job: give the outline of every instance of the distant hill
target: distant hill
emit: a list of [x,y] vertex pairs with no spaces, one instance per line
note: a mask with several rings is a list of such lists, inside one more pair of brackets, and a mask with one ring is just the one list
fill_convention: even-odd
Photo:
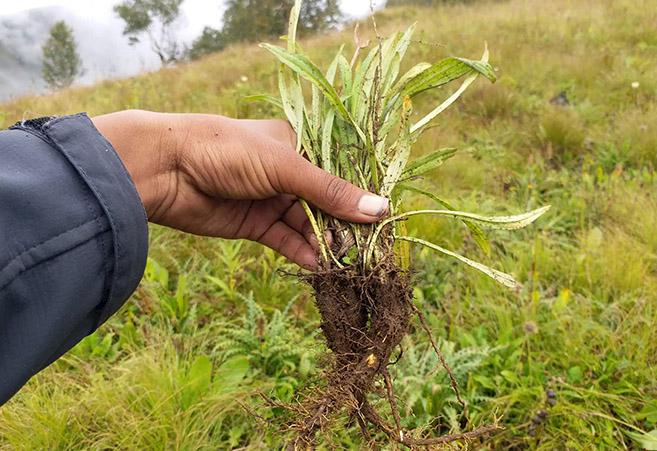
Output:
[[130,47],[121,33],[121,24],[117,20],[101,23],[80,17],[62,7],[46,7],[26,11],[15,15],[0,17],[0,101],[31,92],[40,93],[46,89],[41,76],[41,48],[48,36],[49,29],[56,21],[64,20],[73,28],[85,72],[78,82],[85,84],[112,77],[132,75],[143,70],[157,68],[159,64],[156,58],[145,45]]

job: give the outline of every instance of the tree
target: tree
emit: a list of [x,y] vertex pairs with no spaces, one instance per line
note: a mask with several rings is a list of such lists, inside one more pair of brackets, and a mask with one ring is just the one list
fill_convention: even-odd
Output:
[[435,6],[447,4],[462,3],[472,3],[477,0],[389,0],[385,3],[387,7],[405,6],[411,5],[418,6]]
[[[294,4],[294,0],[275,1],[271,0],[228,0],[227,9],[224,14],[224,20],[223,35],[225,43],[248,41],[252,42],[280,36],[286,33],[289,12]],[[300,17],[299,30],[300,34],[323,31],[337,24],[341,17],[337,0],[308,0],[303,2]]]
[[211,27],[205,27],[202,33],[192,44],[191,48],[188,50],[187,55],[190,59],[195,60],[200,58],[205,55],[222,50],[226,45],[225,37],[222,31]]
[[72,29],[63,21],[59,21],[52,26],[49,32],[49,38],[42,47],[43,59],[43,66],[42,70],[43,78],[51,89],[61,89],[69,86],[74,82],[75,78],[81,74],[81,59],[77,51],[77,45],[74,38]]
[[130,45],[134,45],[140,42],[140,36],[144,34],[148,37],[151,48],[159,57],[164,66],[178,60],[182,53],[182,49],[177,41],[175,34],[175,23],[180,15],[180,6],[184,0],[125,0],[124,2],[114,7],[114,11],[125,23],[123,34],[128,36]]

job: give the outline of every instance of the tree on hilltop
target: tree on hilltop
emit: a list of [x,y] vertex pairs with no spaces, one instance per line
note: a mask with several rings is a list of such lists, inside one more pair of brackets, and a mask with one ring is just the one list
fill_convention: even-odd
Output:
[[141,36],[146,35],[152,50],[157,54],[164,66],[178,60],[183,53],[175,35],[175,28],[176,22],[180,15],[180,7],[184,0],[126,0],[114,7],[114,11],[125,23],[123,34],[128,36],[130,45],[134,45],[141,42]]
[[[276,1],[272,0],[228,0],[223,18],[223,26],[222,30],[206,27],[201,35],[192,45],[187,55],[192,59],[197,59],[206,54],[218,51],[230,44],[241,42],[255,42],[278,37],[285,34],[287,30],[289,13],[295,2],[291,0]],[[337,25],[342,17],[338,4],[338,0],[305,0],[302,5],[299,23],[299,34],[307,34],[324,31]]]

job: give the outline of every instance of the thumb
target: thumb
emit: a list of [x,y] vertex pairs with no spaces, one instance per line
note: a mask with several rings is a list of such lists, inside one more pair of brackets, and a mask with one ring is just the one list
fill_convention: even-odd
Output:
[[373,194],[325,171],[296,154],[295,161],[279,166],[278,180],[286,193],[292,194],[305,200],[332,216],[352,222],[365,223],[370,223],[378,221],[388,213],[389,202],[387,198]]

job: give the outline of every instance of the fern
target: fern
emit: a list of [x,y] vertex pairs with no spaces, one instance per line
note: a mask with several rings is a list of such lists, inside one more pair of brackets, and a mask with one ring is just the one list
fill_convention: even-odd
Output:
[[296,300],[294,297],[282,310],[276,309],[269,319],[264,311],[253,298],[252,294],[247,295],[237,294],[246,306],[246,313],[234,323],[226,323],[221,330],[221,335],[215,349],[221,358],[226,359],[237,356],[244,356],[248,358],[252,367],[264,372],[268,376],[279,378],[298,374],[304,376],[312,370],[310,362],[314,361],[314,357],[317,351],[313,350],[315,344],[314,339],[318,331],[307,334],[293,324],[289,312]]
[[[408,339],[404,346],[404,358],[400,364],[394,367],[394,384],[400,400],[404,400],[402,411],[409,427],[415,427],[439,420],[450,430],[459,431],[458,416],[458,401],[450,386],[450,381],[432,347],[427,343],[411,343]],[[467,387],[470,374],[476,374],[495,349],[488,347],[468,347],[457,350],[454,342],[439,339],[438,344],[460,387]],[[461,394],[467,404],[482,403],[488,398],[474,388]]]

